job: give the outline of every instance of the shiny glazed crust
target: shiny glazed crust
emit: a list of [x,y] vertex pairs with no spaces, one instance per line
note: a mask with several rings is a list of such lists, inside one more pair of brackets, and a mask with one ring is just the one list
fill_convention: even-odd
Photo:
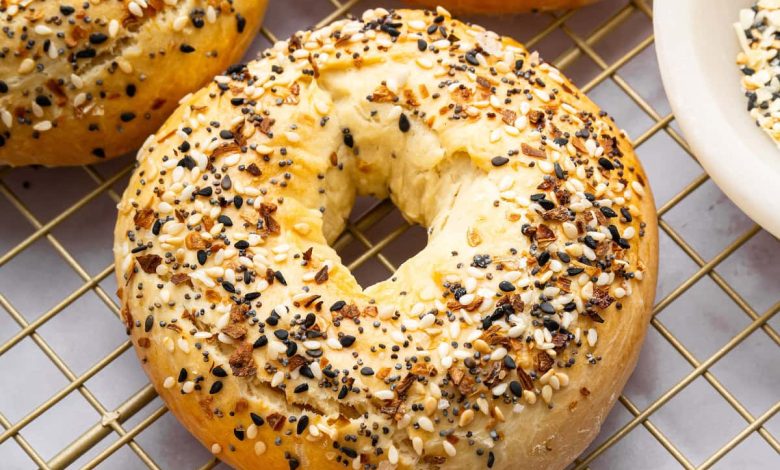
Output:
[[481,13],[490,14],[513,13],[520,13],[534,11],[548,11],[564,9],[578,8],[593,3],[598,0],[404,0],[409,3],[422,7],[434,8],[438,6],[441,6],[455,13]]
[[[174,414],[210,451],[235,468],[457,468],[564,468],[592,441],[635,365],[650,315],[657,273],[657,217],[645,175],[624,133],[565,77],[515,41],[433,12],[368,10],[359,21],[340,21],[315,32],[302,32],[264,52],[263,59],[219,77],[184,103],[138,153],[138,166],[119,205],[114,247],[123,318],[147,374]],[[327,243],[341,232],[357,193],[391,198],[408,220],[428,227],[429,244],[388,279],[363,290]]]
[[148,135],[156,130],[177,106],[180,98],[204,85],[209,79],[240,59],[258,29],[267,0],[104,0],[85,2],[78,0],[0,0],[0,26],[4,27],[0,40],[0,59],[0,164],[61,166],[96,163],[137,149]]

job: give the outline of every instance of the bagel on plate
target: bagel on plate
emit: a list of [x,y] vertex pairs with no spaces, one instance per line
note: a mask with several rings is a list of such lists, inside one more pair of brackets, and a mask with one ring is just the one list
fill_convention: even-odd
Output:
[[[189,97],[138,153],[138,166],[119,205],[114,247],[123,318],[146,373],[173,413],[217,457],[235,468],[302,469],[345,468],[564,468],[592,441],[635,365],[649,319],[656,279],[657,233],[653,197],[640,164],[623,132],[561,73],[517,42],[435,12],[373,9],[357,20],[344,20],[273,45],[259,60],[215,78],[210,85]],[[328,244],[340,234],[357,194],[390,197],[408,220],[426,226],[430,242],[387,280],[363,289]]]
[[90,164],[136,150],[150,133],[155,131],[178,105],[179,99],[207,83],[212,77],[240,59],[259,26],[268,0],[0,0],[0,122],[0,163],[15,166],[33,164],[52,166]]

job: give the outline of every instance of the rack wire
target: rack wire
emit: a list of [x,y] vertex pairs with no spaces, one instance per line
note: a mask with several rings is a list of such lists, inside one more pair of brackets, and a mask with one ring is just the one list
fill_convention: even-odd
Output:
[[[780,336],[769,321],[780,308],[780,288],[770,293],[769,307],[759,309],[717,268],[757,236],[768,238],[755,223],[712,256],[703,256],[670,220],[672,211],[709,181],[698,166],[698,174],[659,207],[659,226],[669,243],[694,270],[660,296],[653,308],[652,329],[690,366],[686,374],[644,404],[622,395],[614,413],[628,416],[606,426],[598,440],[572,465],[577,468],[598,467],[598,459],[641,426],[685,469],[708,469],[751,436],[758,436],[776,455],[780,453],[780,444],[768,424],[780,409],[780,401],[773,402],[756,416],[720,378],[713,369],[757,331],[768,339],[774,354],[780,349]],[[29,459],[29,463],[43,469],[60,469],[75,465],[91,469],[110,459],[116,452],[129,450],[150,470],[162,467],[141,443],[142,434],[168,412],[148,383],[117,406],[107,406],[86,384],[106,369],[115,365],[132,346],[126,338],[78,374],[41,332],[51,321],[92,292],[101,301],[100,312],[119,316],[116,298],[109,292],[113,265],[88,270],[56,235],[58,229],[87,206],[106,196],[116,204],[122,185],[133,169],[127,158],[114,163],[77,170],[93,187],[46,220],[33,208],[24,192],[10,183],[22,170],[0,167],[0,204],[7,204],[34,228],[0,256],[0,268],[14,276],[13,260],[45,242],[78,277],[80,284],[30,322],[0,285],[0,317],[3,309],[18,328],[8,335],[0,331],[0,359],[22,343],[30,340],[64,378],[66,384],[17,419],[9,420],[0,408],[0,449],[12,441]],[[643,153],[643,146],[662,133],[694,161],[695,157],[674,126],[674,115],[660,112],[621,74],[640,54],[652,53],[653,34],[619,47],[619,51],[599,49],[616,29],[629,28],[651,33],[652,9],[644,0],[614,0],[598,7],[605,11],[585,35],[576,26],[579,11],[539,15],[534,18],[544,26],[524,39],[529,48],[539,48],[546,58],[545,49],[553,36],[558,52],[552,62],[566,72],[585,62],[596,68],[582,88],[586,93],[609,82],[613,93],[623,93],[651,123],[632,141],[644,163],[655,155]],[[705,380],[740,418],[738,432],[724,438],[720,446],[703,458],[695,458],[681,450],[681,445],[656,421],[660,410],[693,383]],[[716,285],[746,317],[738,332],[703,359],[658,315],[704,279]],[[377,269],[392,273],[399,261],[386,253],[387,247],[415,231],[397,215],[391,202],[385,201],[365,202],[334,245],[360,277],[360,270],[369,266],[375,277]],[[44,451],[31,443],[33,423],[73,394],[78,394],[93,408],[98,419],[56,452]],[[368,6],[370,0],[311,0],[311,7],[327,11],[318,26]],[[265,25],[260,42],[275,42],[274,24]],[[0,247],[11,243],[1,221],[6,218],[0,205]],[[208,469],[219,465],[218,459],[205,457],[199,468]],[[4,389],[0,380],[0,394],[14,385],[15,377],[2,377],[9,386]],[[766,243],[776,251],[780,243],[770,237]],[[279,7],[276,0],[271,1],[270,10]],[[776,367],[767,373],[778,374]],[[116,317],[116,329],[122,328]]]

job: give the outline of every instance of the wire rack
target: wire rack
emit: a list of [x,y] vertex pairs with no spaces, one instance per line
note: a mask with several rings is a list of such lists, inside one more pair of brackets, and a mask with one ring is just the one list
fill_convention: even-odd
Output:
[[[653,46],[651,4],[642,0],[613,0],[578,11],[503,18],[473,18],[500,32],[518,37],[580,83],[600,103],[609,102],[620,123],[627,126],[656,191],[661,229],[661,275],[652,324],[639,366],[594,444],[572,465],[577,468],[708,468],[718,464],[726,468],[780,468],[778,409],[780,342],[775,314],[780,308],[780,243],[751,222],[722,195],[702,171],[676,127],[657,76]],[[143,468],[214,468],[221,463],[203,450],[172,418],[138,367],[118,317],[110,249],[115,204],[132,169],[130,157],[94,166],[57,170],[0,168],[0,461],[3,468]],[[389,201],[360,200],[336,248],[364,286],[385,277],[424,244],[424,230],[407,225]],[[319,25],[378,4],[375,0],[273,0],[254,52],[299,29]]]

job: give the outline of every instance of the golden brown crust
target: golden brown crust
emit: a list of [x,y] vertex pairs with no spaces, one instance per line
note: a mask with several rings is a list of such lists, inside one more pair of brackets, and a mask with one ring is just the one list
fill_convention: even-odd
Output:
[[598,0],[404,0],[410,3],[421,7],[434,8],[441,6],[454,13],[481,13],[486,14],[519,13],[534,11],[548,11],[565,9],[578,8],[593,3]]
[[[148,376],[177,418],[222,460],[237,468],[340,468],[367,465],[383,468],[563,468],[581,453],[598,431],[635,364],[649,319],[657,274],[657,232],[653,199],[640,164],[623,132],[559,72],[514,41],[427,11],[366,11],[362,21],[341,21],[317,31],[301,33],[265,52],[264,58],[229,76],[220,76],[180,107],[139,154],[139,165],[119,206],[114,248],[124,319]],[[391,197],[406,217],[428,227],[429,246],[399,267],[393,278],[362,290],[327,242],[340,232],[357,193]]]
[[0,4],[0,23],[3,27],[0,46],[0,71],[0,163],[13,165],[40,164],[50,166],[88,164],[127,153],[138,148],[177,106],[180,97],[202,86],[214,75],[240,59],[259,26],[267,0],[135,0],[86,2],[76,1],[35,0],[30,2],[2,0]]

